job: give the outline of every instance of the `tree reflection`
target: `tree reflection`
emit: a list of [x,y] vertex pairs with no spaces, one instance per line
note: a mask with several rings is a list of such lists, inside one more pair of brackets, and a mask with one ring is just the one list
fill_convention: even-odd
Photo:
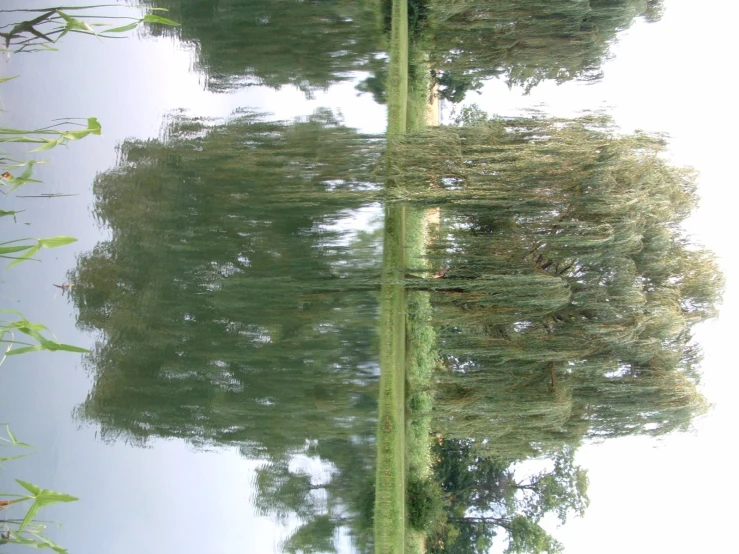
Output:
[[170,10],[167,16],[181,23],[180,29],[159,29],[162,34],[176,37],[195,46],[197,50],[197,67],[205,74],[207,87],[212,90],[221,91],[258,84],[274,87],[291,84],[306,92],[326,89],[329,85],[348,79],[348,72],[363,69],[383,48],[377,2],[373,0],[346,2],[338,0],[147,0],[146,4]]
[[[329,525],[346,525],[356,514],[353,492],[371,476],[377,366],[374,345],[378,256],[376,227],[347,233],[354,212],[374,198],[372,175],[381,143],[345,127],[327,110],[294,122],[269,122],[254,113],[240,113],[224,124],[174,116],[161,140],[124,142],[117,167],[95,178],[95,215],[110,228],[111,237],[80,257],[70,279],[80,327],[99,332],[99,339],[87,362],[95,383],[77,416],[100,426],[102,437],[144,444],[149,437],[179,437],[197,445],[239,445],[245,456],[272,460],[260,473],[258,506],[264,513],[294,511],[309,526],[290,540],[303,544]],[[339,516],[336,508],[309,504],[311,487],[308,477],[288,472],[290,460],[296,455],[318,457],[339,473],[323,486],[330,502],[344,505]]]

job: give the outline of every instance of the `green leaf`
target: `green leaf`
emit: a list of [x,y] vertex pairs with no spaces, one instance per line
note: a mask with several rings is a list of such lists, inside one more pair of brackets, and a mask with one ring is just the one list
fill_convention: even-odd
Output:
[[10,327],[19,329],[20,330],[27,334],[32,332],[35,333],[42,331],[48,331],[48,329],[45,325],[38,323],[32,323],[24,318],[21,321],[11,324]]
[[38,244],[28,249],[22,256],[15,259],[7,265],[8,268],[15,266],[24,261],[31,259],[33,255],[39,251],[41,247]]
[[50,548],[60,554],[64,554],[68,551],[62,547],[48,538],[38,534],[33,535],[43,544],[36,546],[39,548]]
[[90,131],[86,129],[70,131],[65,131],[60,133],[62,138],[69,140],[79,140],[89,135]]
[[43,489],[31,483],[18,479],[16,479],[16,482],[21,485],[21,486],[32,494],[37,495],[41,493]]
[[[33,160],[29,160],[25,167],[26,167],[22,174],[17,177],[7,179],[11,186],[8,192],[12,192],[12,191],[29,182],[39,182],[33,180],[30,178],[33,172],[33,166],[37,163]],[[44,141],[49,140],[41,138],[40,141]]]
[[23,520],[19,526],[18,529],[19,532],[23,530],[26,526],[32,522],[41,507],[37,502],[34,502],[29,508]]
[[34,164],[35,166],[35,161],[30,159],[26,168],[22,174],[18,177],[17,176],[16,180],[27,180],[32,175],[33,169]]
[[11,216],[13,216],[14,221],[16,221],[17,223],[16,218],[15,219],[16,214],[24,212],[26,210],[19,210],[15,211],[11,210],[0,210],[0,217]]
[[41,345],[34,345],[32,346],[24,347],[22,348],[12,349],[6,352],[6,355],[9,356],[28,353],[42,351],[46,349]]
[[29,525],[40,509],[42,507],[62,502],[68,502],[77,501],[78,498],[70,495],[47,489],[43,489],[31,483],[17,479],[15,481],[31,493],[35,501],[30,507],[18,529],[18,532],[22,531],[25,527]]
[[15,76],[5,77],[0,78],[0,83],[6,82],[14,79],[20,76],[16,75]]
[[18,446],[30,448],[34,448],[34,447],[26,443],[18,441],[14,434],[12,432],[9,426],[10,425],[6,425],[6,430],[11,443],[15,446]]
[[53,51],[57,52],[60,49],[50,46],[49,44],[45,43],[38,43],[36,46],[44,50]]
[[135,29],[139,24],[141,20],[139,20],[132,23],[122,26],[110,29],[105,29],[104,32],[107,33],[121,33],[129,31]]
[[88,129],[92,134],[97,135],[101,135],[102,133],[101,125],[98,120],[94,117],[90,117],[87,121],[88,121]]
[[11,253],[20,252],[32,247],[33,246],[27,245],[19,245],[21,246],[16,246],[0,247],[0,254],[9,254]]
[[0,462],[3,462],[21,458],[23,458],[27,456],[27,454],[21,454],[23,455],[5,456],[0,456]]
[[55,343],[56,345],[55,350],[68,352],[89,354],[90,350],[83,348],[61,343]]
[[9,426],[10,425],[6,425],[6,430],[9,438],[12,443],[15,444],[18,442],[15,436],[12,432]]
[[96,34],[92,27],[87,23],[78,19],[72,17],[56,9],[57,14],[64,19],[67,24],[65,28],[65,32],[74,31],[83,31],[90,32]]
[[49,150],[59,145],[63,144],[63,139],[47,139],[43,138],[40,140],[44,141],[44,144],[29,151],[32,152],[36,152]]
[[45,142],[41,138],[19,137],[0,137],[0,142],[9,143],[38,143]]
[[72,237],[66,236],[51,237],[53,238],[38,239],[38,243],[40,247],[47,248],[54,248],[62,246],[76,242],[78,239]]
[[58,134],[58,131],[51,130],[47,129],[24,130],[20,129],[6,128],[0,128],[0,135],[27,134]]
[[148,23],[154,23],[172,26],[180,26],[180,24],[172,20],[159,16],[151,14],[147,14],[142,21]]

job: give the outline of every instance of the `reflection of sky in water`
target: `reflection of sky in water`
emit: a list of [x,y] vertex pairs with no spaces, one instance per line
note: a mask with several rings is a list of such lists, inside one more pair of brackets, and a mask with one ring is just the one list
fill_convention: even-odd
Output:
[[[48,324],[60,341],[90,347],[96,338],[76,330],[73,308],[51,283],[62,283],[77,254],[88,251],[109,234],[93,219],[91,185],[95,175],[116,165],[116,145],[126,138],[158,137],[166,114],[181,108],[193,115],[223,118],[239,107],[250,107],[281,121],[308,115],[321,106],[342,111],[346,124],[373,133],[384,133],[385,110],[366,95],[358,96],[352,82],[338,84],[308,100],[294,86],[276,90],[253,86],[230,95],[203,91],[200,76],[190,73],[193,50],[165,39],[96,41],[93,37],[67,36],[60,45],[60,52],[4,56],[0,62],[0,76],[21,75],[17,80],[2,84],[0,126],[19,128],[41,127],[58,117],[98,117],[104,134],[45,153],[49,163],[39,166],[35,175],[43,184],[29,185],[5,202],[4,209],[24,210],[15,226],[3,220],[5,241],[26,236],[44,237],[62,234],[77,237],[79,242],[62,249],[41,252],[42,264],[26,262],[2,274],[1,306],[20,310],[31,320]],[[253,472],[263,462],[246,460],[234,450],[197,453],[180,441],[152,440],[146,448],[100,443],[93,428],[79,426],[69,412],[85,399],[90,384],[77,356],[39,354],[19,357],[4,365],[0,374],[0,421],[9,422],[19,439],[35,445],[39,450],[26,460],[13,462],[0,477],[0,490],[14,489],[10,479],[17,477],[81,497],[80,502],[43,509],[39,517],[64,523],[52,536],[72,552],[210,552],[277,552],[297,521],[276,522],[255,515],[250,501],[254,494]],[[330,225],[351,231],[369,220],[363,209],[344,215]],[[327,470],[322,464],[303,455],[299,468],[320,480]],[[16,197],[44,193],[77,194],[72,197],[49,199]],[[340,537],[342,551],[350,550],[348,537]],[[3,0],[3,9],[17,7]],[[19,6],[32,7],[30,2],[16,2]]]

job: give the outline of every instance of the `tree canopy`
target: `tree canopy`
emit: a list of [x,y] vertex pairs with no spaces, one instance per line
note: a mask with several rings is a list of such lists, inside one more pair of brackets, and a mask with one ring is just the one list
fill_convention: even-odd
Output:
[[438,72],[440,82],[469,83],[473,88],[481,79],[502,77],[510,85],[522,86],[527,91],[542,81],[551,80],[561,83],[571,80],[593,80],[601,77],[603,63],[608,59],[610,46],[614,41],[618,32],[630,27],[637,17],[651,22],[660,19],[662,7],[661,0],[503,0],[499,1],[473,0],[444,1],[430,0],[428,4],[428,39],[432,65]]
[[321,112],[310,118],[291,123],[269,122],[252,113],[239,114],[224,125],[175,117],[162,140],[124,142],[117,167],[95,178],[95,214],[110,227],[111,238],[80,257],[69,281],[76,283],[71,296],[79,311],[78,326],[102,333],[88,364],[94,377],[93,389],[79,411],[80,417],[100,423],[103,435],[145,439],[149,436],[180,437],[199,443],[249,443],[255,452],[277,455],[302,446],[307,438],[372,432],[375,376],[373,349],[377,283],[374,239],[361,233],[348,242],[341,236],[341,220],[363,204],[377,150],[376,139],[363,137],[341,125],[329,112]]
[[[237,446],[244,456],[270,461],[258,471],[256,507],[262,514],[300,518],[302,525],[285,543],[286,551],[327,551],[340,528],[352,535],[360,548],[367,549],[360,519],[364,490],[373,477],[378,366],[375,339],[380,238],[375,229],[346,233],[348,222],[375,197],[373,175],[382,144],[377,137],[360,135],[324,109],[310,117],[288,122],[270,121],[260,114],[241,112],[224,122],[172,116],[160,140],[127,140],[121,145],[117,166],[97,176],[93,186],[96,217],[109,228],[110,237],[80,257],[69,278],[79,326],[98,333],[98,342],[85,362],[93,377],[93,387],[76,416],[99,427],[102,438],[144,444],[152,437],[181,438],[198,447]],[[299,458],[330,469],[320,484],[293,464]]]
[[335,0],[148,0],[144,3],[169,10],[168,17],[180,23],[182,27],[153,30],[168,36],[174,36],[195,46],[197,54],[196,67],[204,73],[207,87],[212,90],[221,91],[258,84],[274,87],[291,84],[307,93],[347,79],[349,72],[361,69],[383,48],[381,24],[377,3],[373,0],[346,2]]
[[669,165],[662,155],[665,138],[644,133],[618,136],[605,116],[587,116],[573,121],[539,117],[493,120],[459,128],[444,128],[404,140],[398,160],[391,169],[418,201],[442,204],[446,230],[430,254],[437,268],[436,279],[410,279],[407,286],[431,290],[441,354],[448,369],[436,398],[438,428],[461,438],[476,437],[481,444],[507,454],[521,455],[584,436],[605,437],[639,433],[658,434],[684,428],[706,406],[696,387],[699,352],[691,337],[694,325],[715,315],[724,282],[713,255],[692,241],[680,227],[697,202],[694,172]]
[[546,514],[555,515],[563,524],[571,514],[582,516],[588,505],[587,488],[588,483],[585,471],[573,462],[574,450],[566,446],[552,457],[546,468],[538,471],[524,470],[513,461],[480,456],[471,441],[447,439],[434,444],[432,451],[435,462],[433,467],[434,477],[439,482],[446,497],[446,516],[430,536],[427,544],[428,552],[444,552],[484,554],[499,540],[506,541],[506,553],[561,552],[563,547],[539,524]]

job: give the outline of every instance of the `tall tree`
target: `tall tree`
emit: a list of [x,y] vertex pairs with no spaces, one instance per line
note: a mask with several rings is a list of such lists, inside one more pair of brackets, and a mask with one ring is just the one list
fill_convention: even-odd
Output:
[[[370,231],[348,232],[354,212],[374,197],[373,171],[383,142],[345,127],[329,111],[322,110],[307,119],[273,123],[254,113],[242,112],[224,123],[173,116],[160,140],[129,140],[121,145],[118,166],[98,176],[94,182],[95,214],[109,229],[110,237],[80,257],[69,277],[80,327],[99,333],[99,340],[86,362],[94,379],[91,392],[77,411],[80,418],[99,426],[102,437],[144,443],[151,437],[181,438],[195,445],[237,445],[244,456],[270,461],[259,471],[257,507],[264,514],[299,517],[304,524],[285,542],[286,551],[328,551],[336,532],[349,533],[367,550],[367,533],[362,531],[359,493],[372,478],[378,366],[375,345],[378,236]],[[309,474],[295,469],[295,460],[308,458],[332,468],[322,483],[313,483]]]
[[306,439],[369,433],[373,428],[375,290],[377,286],[375,244],[344,239],[341,221],[364,202],[379,143],[345,128],[328,111],[290,124],[266,122],[255,114],[241,114],[224,124],[174,118],[163,140],[124,142],[117,168],[98,176],[94,184],[96,215],[110,227],[111,238],[80,258],[71,276],[80,327],[100,332],[100,339],[88,361],[94,377],[93,390],[79,410],[80,417],[100,423],[103,435],[145,440],[150,436],[181,437],[196,443],[248,443],[256,455],[280,454],[303,446]]
[[500,77],[506,79],[509,85],[523,86],[527,91],[544,80],[553,80],[559,83],[575,79],[590,80],[601,78],[602,65],[609,55],[609,48],[619,31],[627,29],[638,16],[648,21],[658,20],[661,13],[661,0],[587,0],[574,2],[570,0],[505,0],[492,2],[487,0],[460,0],[454,2],[431,0],[428,6],[432,66],[438,71],[440,81],[479,83],[480,79]]
[[390,168],[420,202],[431,199],[444,205],[448,231],[433,253],[438,271],[436,279],[408,281],[408,286],[432,291],[441,350],[449,369],[437,397],[437,425],[455,436],[488,439],[487,446],[515,457],[585,435],[602,437],[638,433],[657,434],[686,427],[705,404],[695,388],[699,355],[692,341],[693,325],[715,315],[724,282],[712,254],[689,240],[680,225],[696,204],[695,176],[691,171],[671,166],[663,159],[664,138],[640,133],[619,137],[606,117],[592,116],[573,121],[543,118],[499,119],[467,127],[441,129],[404,140],[402,161]]
[[[358,440],[329,439],[306,445],[298,458],[273,460],[256,471],[258,492],[255,501],[258,512],[284,521],[291,517],[300,521],[300,526],[285,542],[282,549],[286,552],[334,552],[338,550],[337,537],[341,528],[349,530],[356,552],[372,552],[372,505],[374,486],[374,440]],[[314,466],[321,464],[320,474],[310,473],[305,468],[307,461]]]
[[470,440],[444,440],[433,445],[434,476],[440,483],[447,500],[446,521],[436,529],[427,543],[430,552],[486,553],[497,540],[507,541],[506,553],[560,552],[562,546],[539,525],[546,514],[553,514],[563,523],[571,514],[582,515],[588,505],[587,490],[587,476],[584,470],[573,463],[574,450],[566,447],[552,457],[548,468],[537,472],[524,472],[515,463],[501,459],[480,456]]

